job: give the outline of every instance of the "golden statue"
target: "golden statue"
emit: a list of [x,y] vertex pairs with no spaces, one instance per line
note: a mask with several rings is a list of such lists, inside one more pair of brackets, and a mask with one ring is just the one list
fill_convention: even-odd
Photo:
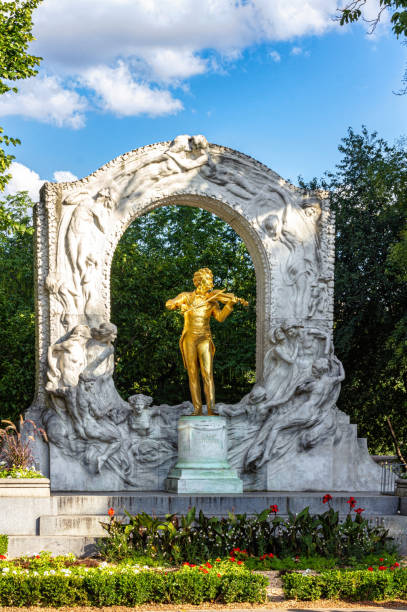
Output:
[[[248,306],[247,301],[223,290],[213,290],[213,275],[210,269],[203,268],[194,273],[193,281],[196,288],[193,292],[184,292],[166,302],[166,307],[170,310],[180,309],[184,317],[184,326],[180,341],[180,348],[183,359],[184,365],[188,372],[191,396],[195,415],[202,415],[202,408],[201,389],[199,377],[199,369],[202,376],[207,406],[208,415],[212,415],[215,404],[215,393],[213,375],[213,358],[215,350],[210,328],[210,319],[213,315],[217,321],[222,322],[228,317],[236,303]],[[220,308],[219,303],[224,304],[224,308]]]

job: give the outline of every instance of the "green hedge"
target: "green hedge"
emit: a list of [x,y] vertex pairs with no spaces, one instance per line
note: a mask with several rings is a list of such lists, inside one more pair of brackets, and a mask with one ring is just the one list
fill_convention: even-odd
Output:
[[370,571],[366,570],[348,571],[333,570],[324,572],[317,575],[311,575],[296,573],[287,573],[282,576],[284,591],[287,598],[308,601],[320,599],[336,599],[352,601],[383,601],[393,599],[407,599],[407,569],[397,569],[393,571],[387,569],[383,571],[378,570]]
[[178,571],[135,570],[131,567],[109,567],[102,569],[50,570],[42,573],[25,569],[9,569],[0,571],[0,606],[26,606],[43,605],[59,607],[80,605],[101,606],[110,606],[114,605],[131,606],[147,603],[184,603],[197,604],[216,601],[221,603],[242,602],[265,602],[267,579],[263,576],[254,574],[245,569],[220,571],[195,568],[183,568]]

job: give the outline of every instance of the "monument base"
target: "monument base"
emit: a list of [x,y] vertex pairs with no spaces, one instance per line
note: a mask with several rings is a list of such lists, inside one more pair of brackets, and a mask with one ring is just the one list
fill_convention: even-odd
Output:
[[218,416],[188,416],[179,418],[178,429],[178,460],[175,466],[170,472],[166,481],[166,490],[180,494],[237,494],[243,492],[243,482],[237,475],[236,471],[230,468],[227,458],[227,438],[226,419]]

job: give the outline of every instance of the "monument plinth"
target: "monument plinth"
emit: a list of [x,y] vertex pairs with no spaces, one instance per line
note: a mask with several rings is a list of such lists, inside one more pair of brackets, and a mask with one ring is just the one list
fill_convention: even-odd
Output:
[[178,460],[175,466],[170,472],[166,481],[166,489],[171,492],[190,494],[229,494],[243,493],[243,482],[237,475],[236,471],[231,469],[227,459],[228,444],[227,437],[226,418],[214,416],[187,416],[179,418],[178,427]]

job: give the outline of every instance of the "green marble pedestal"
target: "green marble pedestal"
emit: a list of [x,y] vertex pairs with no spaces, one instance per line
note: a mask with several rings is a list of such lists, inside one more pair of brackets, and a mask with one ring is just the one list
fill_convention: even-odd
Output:
[[226,419],[218,416],[188,416],[179,418],[178,429],[178,460],[175,466],[170,472],[166,481],[166,490],[181,494],[234,494],[243,492],[243,485],[235,470],[231,469],[227,460],[227,438]]

